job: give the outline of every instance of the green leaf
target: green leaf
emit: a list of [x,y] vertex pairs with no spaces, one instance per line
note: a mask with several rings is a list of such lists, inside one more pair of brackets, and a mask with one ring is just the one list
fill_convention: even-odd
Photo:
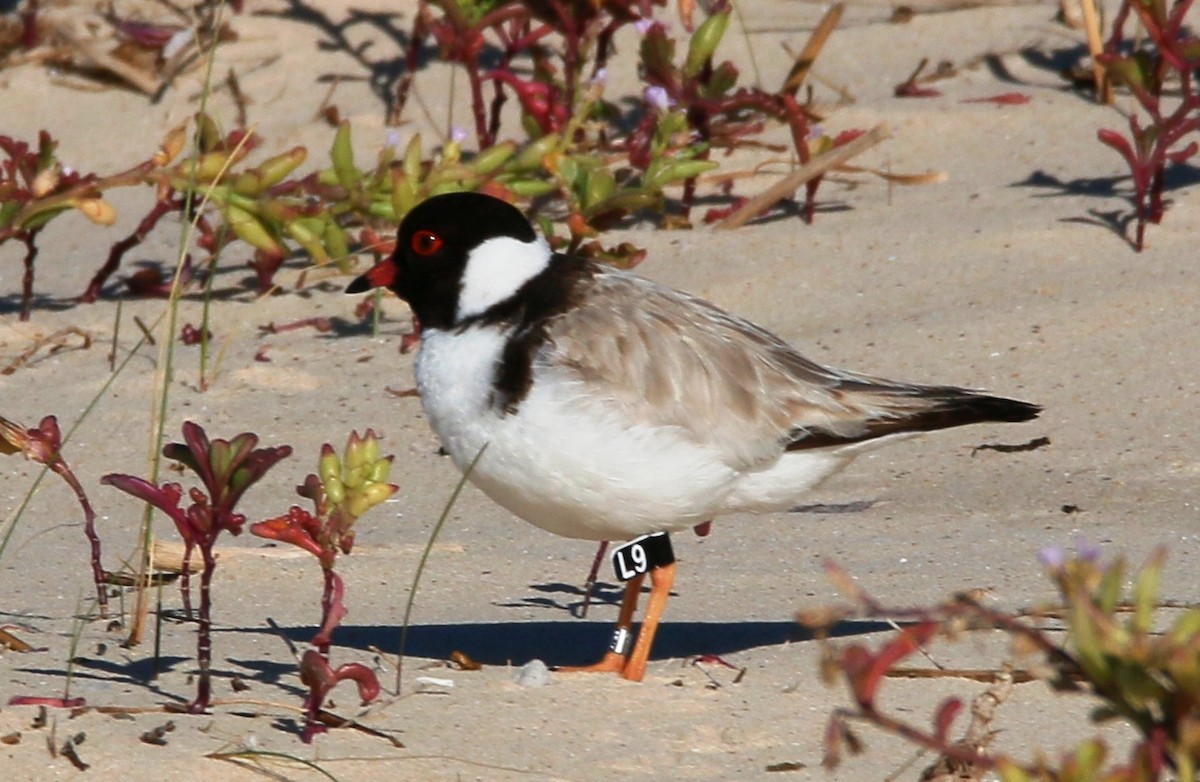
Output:
[[343,228],[330,216],[324,220],[324,242],[330,258],[336,263],[342,271],[350,272],[350,264],[349,240]]
[[470,162],[470,167],[479,174],[489,174],[503,166],[516,153],[516,142],[506,141],[479,152]]
[[518,153],[506,170],[513,172],[526,172],[544,169],[543,158],[555,149],[561,140],[558,133],[550,133],[529,144]]
[[254,215],[248,211],[232,204],[227,204],[223,210],[226,222],[238,238],[255,248],[265,252],[283,254],[283,249],[271,231]]
[[360,171],[355,167],[349,122],[344,120],[337,129],[331,151],[331,159],[338,182],[347,190],[353,189],[363,177]]
[[536,198],[548,194],[557,190],[558,186],[553,182],[544,180],[532,179],[520,179],[522,180],[508,181],[504,182],[505,186],[515,194],[524,198]]
[[1123,559],[1118,559],[1105,569],[1095,593],[1095,600],[1096,604],[1106,616],[1112,616],[1115,612],[1117,606],[1120,602],[1124,578],[1125,564]]
[[196,145],[201,153],[207,153],[215,149],[221,144],[222,138],[220,130],[216,123],[208,114],[201,113],[196,115]]
[[600,166],[589,171],[583,198],[583,205],[585,210],[589,210],[612,195],[616,187],[614,175],[606,167]]
[[30,231],[39,229],[43,227],[51,220],[66,211],[72,208],[70,204],[63,204],[46,207],[41,207],[34,211],[23,220],[20,227],[24,230]]
[[689,48],[683,69],[684,74],[689,77],[694,77],[698,75],[705,64],[713,55],[723,36],[731,14],[726,11],[709,17],[694,33],[689,44]]
[[16,214],[20,211],[21,205],[20,201],[13,200],[4,202],[0,207],[0,229],[9,227],[15,218]]
[[1134,614],[1131,620],[1131,628],[1137,633],[1147,633],[1150,629],[1158,594],[1165,557],[1165,551],[1160,549],[1155,552],[1147,563],[1137,575],[1133,589]]
[[421,135],[417,133],[410,139],[405,151],[403,167],[403,172],[410,182],[415,184],[421,181],[423,156]]

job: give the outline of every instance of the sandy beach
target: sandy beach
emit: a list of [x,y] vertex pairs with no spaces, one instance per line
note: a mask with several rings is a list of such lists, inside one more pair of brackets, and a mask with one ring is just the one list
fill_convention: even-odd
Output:
[[[823,184],[814,224],[779,214],[736,230],[662,230],[649,221],[623,226],[610,236],[648,249],[638,273],[699,295],[767,327],[821,363],[884,377],[982,388],[1045,406],[1038,421],[939,432],[869,453],[805,500],[818,505],[851,504],[845,513],[798,512],[718,519],[709,537],[674,536],[680,571],[645,681],[552,673],[544,686],[520,686],[513,673],[535,658],[552,666],[589,663],[606,647],[621,591],[607,566],[587,618],[577,617],[594,544],[553,537],[514,518],[472,487],[464,490],[434,545],[415,599],[399,697],[386,696],[361,721],[379,735],[337,729],[304,746],[298,736],[303,691],[288,642],[303,646],[319,624],[320,570],[308,555],[249,536],[223,539],[214,588],[214,706],[208,716],[165,714],[157,706],[186,703],[194,693],[195,627],[179,621],[179,591],[164,588],[161,646],[124,647],[124,629],[75,617],[94,595],[77,501],[61,481],[47,478],[18,522],[0,562],[0,625],[41,651],[0,651],[0,738],[0,776],[7,780],[262,780],[916,779],[932,760],[895,738],[864,728],[865,752],[830,773],[820,767],[827,717],[850,696],[819,681],[820,645],[793,620],[797,612],[840,601],[821,564],[832,559],[885,604],[911,607],[977,588],[1004,608],[1035,607],[1055,597],[1037,552],[1086,542],[1138,564],[1161,545],[1169,551],[1163,599],[1194,603],[1200,590],[1200,440],[1193,421],[1200,402],[1200,278],[1194,246],[1200,211],[1193,166],[1171,183],[1169,211],[1139,255],[1130,246],[1130,185],[1123,160],[1095,139],[1098,128],[1125,129],[1124,115],[1066,84],[1058,70],[1081,57],[1083,34],[1055,21],[1055,3],[998,4],[947,11],[923,2],[907,23],[893,23],[889,4],[853,1],[813,70],[829,131],[889,125],[892,136],[854,163],[901,173],[944,172],[944,182],[904,188],[868,174],[836,174]],[[388,299],[378,339],[356,317],[345,274],[309,273],[304,258],[287,262],[277,296],[256,295],[244,245],[230,249],[217,272],[212,319],[220,366],[208,390],[199,391],[197,347],[177,346],[165,428],[173,441],[190,418],[218,437],[249,431],[296,451],[249,492],[240,508],[252,521],[284,512],[322,445],[372,427],[392,454],[398,494],[361,521],[354,553],[339,560],[350,614],[334,636],[333,661],[374,664],[391,690],[402,619],[422,550],[459,477],[423,419],[418,399],[387,392],[411,388],[413,355],[398,352],[411,320],[403,303]],[[42,337],[72,326],[87,334],[0,377],[0,416],[31,426],[50,413],[74,432],[64,452],[96,507],[110,571],[135,552],[142,506],[98,480],[112,470],[143,475],[150,447],[157,348],[141,350],[103,394],[120,300],[119,359],[140,336],[131,318],[154,322],[164,302],[126,296],[123,278],[142,267],[169,269],[177,254],[179,221],[168,219],[130,255],[96,304],[75,303],[112,243],[132,230],[153,199],[146,187],[113,192],[118,224],[102,229],[73,214],[58,219],[41,235],[32,318],[19,321],[22,246],[0,246],[0,364],[8,364]],[[437,133],[414,103],[400,128],[386,127],[378,76],[403,56],[398,43],[359,11],[409,30],[416,2],[252,0],[230,23],[239,38],[218,47],[214,74],[235,69],[265,155],[305,144],[308,170],[325,165],[334,129],[314,117],[336,78],[331,100],[352,123],[359,162],[368,166],[390,134]],[[166,131],[195,112],[204,72],[188,70],[159,102],[32,63],[0,70],[0,133],[31,142],[44,127],[60,140],[59,157],[80,171],[116,171],[150,155]],[[1036,682],[1018,685],[997,714],[995,747],[1027,759],[1094,734],[1085,697],[1056,697]],[[750,0],[718,54],[750,71],[748,45],[764,83],[778,84],[824,9],[815,3]],[[923,725],[942,697],[979,693],[980,682],[946,678],[888,682],[886,703]],[[976,632],[930,651],[946,667],[998,668],[1010,655],[1001,636]],[[13,455],[0,461],[0,533],[41,469]],[[924,58],[958,67],[931,99],[898,99],[892,92]],[[64,695],[137,713],[50,711],[52,724],[34,728],[35,707],[6,705],[11,697]],[[758,193],[788,169],[782,155],[744,150],[723,166],[766,169],[738,185],[738,195]],[[417,100],[437,119],[446,116],[451,68],[434,62],[416,80]],[[639,89],[630,55],[611,65],[609,95]],[[86,773],[46,749],[52,731],[57,745],[79,732]],[[264,333],[262,325],[325,317],[334,329]],[[879,622],[841,625],[843,640],[881,642]],[[231,124],[236,110],[228,90],[216,90],[209,111]],[[200,295],[185,294],[179,324],[200,322]],[[275,753],[236,763],[206,757],[247,748]],[[1029,451],[976,450],[982,444],[1020,445],[1042,436],[1049,445]],[[334,711],[358,714],[351,686],[334,692]],[[1031,99],[1020,106],[970,101],[1016,91]],[[447,665],[454,650],[484,664],[478,672]],[[1118,723],[1105,729],[1116,748],[1132,734]],[[163,746],[141,738],[171,720]],[[131,609],[128,596],[113,599],[115,613]],[[161,517],[154,534],[177,539]],[[694,660],[716,654],[735,668]],[[657,12],[677,26],[674,6]]]

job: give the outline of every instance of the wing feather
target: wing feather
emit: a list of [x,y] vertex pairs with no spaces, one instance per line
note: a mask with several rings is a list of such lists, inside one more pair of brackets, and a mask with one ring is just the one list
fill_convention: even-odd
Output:
[[535,361],[570,372],[589,385],[589,393],[618,406],[631,421],[652,426],[675,427],[697,442],[715,447],[730,466],[745,470],[772,463],[788,450],[841,445],[905,431],[920,431],[988,420],[1025,420],[1036,415],[1038,407],[954,387],[909,385],[826,368],[809,360],[774,335],[703,300],[619,270],[598,270],[586,277],[586,294],[574,298],[575,306],[555,315],[546,326],[546,340]]

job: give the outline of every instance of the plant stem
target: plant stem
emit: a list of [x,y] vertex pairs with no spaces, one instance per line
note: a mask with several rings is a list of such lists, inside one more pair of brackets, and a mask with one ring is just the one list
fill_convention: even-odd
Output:
[[92,572],[97,595],[99,613],[101,618],[106,618],[108,614],[108,601],[102,564],[101,543],[95,527],[95,514],[80,483],[60,455],[56,454],[50,465],[51,469],[63,479],[74,492],[83,511],[85,519],[84,531],[90,546]]
[[20,237],[26,248],[26,253],[24,259],[24,272],[22,280],[22,303],[19,317],[20,321],[28,321],[30,316],[30,305],[32,297],[32,289],[34,278],[34,263],[39,251],[36,242],[36,237],[40,229],[21,232]]
[[[92,398],[77,419],[61,438],[60,451],[70,441],[74,433],[95,407],[127,365],[146,343],[147,339],[144,335],[135,345]],[[12,515],[11,520],[0,541],[0,559],[2,559],[18,523],[51,467],[45,464],[26,493],[17,509]],[[160,315],[153,325],[157,325],[163,316]]]
[[[155,628],[152,671],[152,679],[157,680],[160,673],[161,651],[161,630],[163,618],[163,605],[162,601],[163,583],[159,582],[156,591],[156,603]],[[185,573],[187,565],[185,560]]]
[[374,300],[372,310],[372,338],[378,338],[382,314],[382,310],[383,288],[374,288]]
[[[177,259],[167,305],[167,325],[160,349],[156,385],[157,405],[152,412],[151,439],[149,451],[150,470],[149,481],[157,483],[161,462],[161,449],[164,439],[170,386],[173,374],[174,337],[177,327],[179,301],[181,293],[181,273],[191,240],[211,193],[208,188],[198,204],[193,205],[192,218],[181,225]],[[152,508],[147,504],[143,517],[140,536],[143,553],[139,575],[134,615],[126,645],[132,646],[140,643],[143,635],[148,607],[147,593],[149,578],[147,567],[153,535],[152,524]],[[199,114],[205,114],[211,90],[212,75],[219,35],[215,34],[221,27],[225,0],[221,0],[212,20],[214,35],[206,59],[206,65],[198,110]],[[192,165],[188,178],[187,193],[196,193],[196,167]],[[200,150],[193,146],[192,160],[198,159]]]
[[194,545],[192,541],[184,539],[184,551],[182,559],[182,569],[180,581],[180,590],[185,616],[189,621],[193,616],[193,609],[191,601],[191,558],[194,551]]
[[337,576],[333,568],[323,568],[324,586],[322,601],[322,620],[319,641],[316,645],[317,651],[328,661],[331,644],[330,632],[333,628],[329,626],[335,607],[335,596],[337,589]]
[[110,373],[115,371],[117,350],[119,342],[119,334],[123,311],[123,300],[118,299],[114,316],[113,331],[109,361]]
[[204,565],[201,576],[199,619],[197,649],[197,661],[199,672],[196,698],[188,708],[189,713],[206,713],[211,699],[211,662],[212,650],[211,627],[211,584],[216,562],[213,550],[215,535],[199,543]]
[[104,264],[94,275],[85,291],[79,298],[80,303],[92,303],[98,298],[106,281],[119,267],[121,260],[128,251],[143,241],[165,215],[173,211],[182,211],[184,201],[181,199],[173,199],[168,197],[156,201],[150,212],[142,219],[134,231],[127,237],[114,243]]
[[[211,306],[212,286],[215,275],[212,271],[216,270],[211,268],[206,282],[202,307],[202,313],[200,329],[199,374],[198,384],[201,391],[206,391],[208,387],[207,364],[210,342],[210,336],[209,327]],[[218,242],[217,248],[221,247]]]
[[63,700],[68,701],[75,668],[76,653],[83,628],[83,618],[82,596],[77,594],[75,617],[72,627],[71,641],[68,649],[67,668],[63,692]]
[[434,543],[440,532],[469,477],[488,446],[486,442],[467,467],[451,494],[431,533],[418,564],[410,590],[402,623],[401,635],[397,657],[397,668],[395,690],[398,697],[401,691],[401,676],[410,618],[420,580]]

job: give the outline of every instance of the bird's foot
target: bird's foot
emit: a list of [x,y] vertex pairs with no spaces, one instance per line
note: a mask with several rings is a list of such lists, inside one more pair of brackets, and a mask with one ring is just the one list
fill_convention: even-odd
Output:
[[608,651],[601,660],[594,664],[583,666],[566,666],[557,668],[558,672],[575,673],[581,672],[588,673],[615,673],[627,680],[640,682],[644,678],[646,663],[644,659],[640,661],[612,651]]
[[556,669],[561,672],[575,673],[579,672],[590,673],[623,673],[628,660],[627,656],[609,650],[600,661],[592,664],[583,666],[563,666]]

